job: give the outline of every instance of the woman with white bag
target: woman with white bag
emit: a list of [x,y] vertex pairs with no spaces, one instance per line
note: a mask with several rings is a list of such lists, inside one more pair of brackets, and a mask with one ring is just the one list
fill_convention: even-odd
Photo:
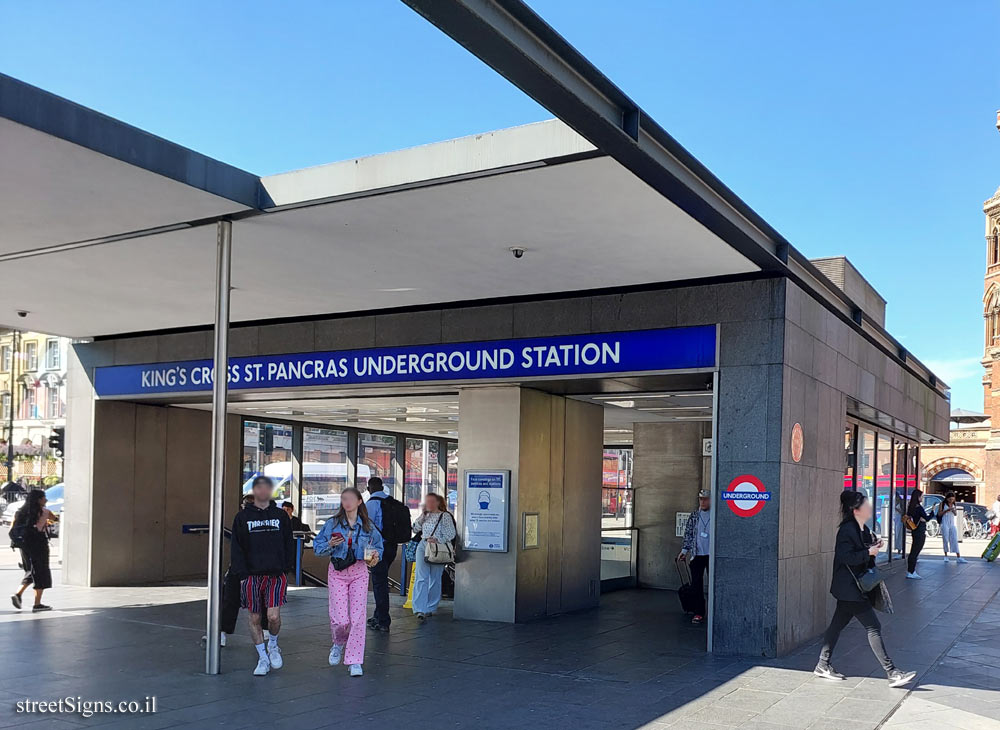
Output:
[[452,515],[447,511],[445,499],[440,495],[430,492],[425,498],[421,515],[413,524],[414,531],[422,536],[417,547],[414,565],[415,576],[412,599],[412,610],[416,617],[422,621],[433,614],[441,600],[442,576],[447,564],[454,561],[455,556],[453,543],[457,534],[456,524]]

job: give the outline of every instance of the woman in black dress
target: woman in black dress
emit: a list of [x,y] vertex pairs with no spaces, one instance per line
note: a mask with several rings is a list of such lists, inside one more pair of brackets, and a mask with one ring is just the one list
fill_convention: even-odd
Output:
[[34,585],[34,612],[51,610],[50,606],[41,603],[42,593],[53,585],[49,563],[49,547],[48,524],[53,514],[47,509],[45,491],[38,489],[28,491],[25,504],[15,515],[12,527],[23,526],[23,546],[20,551],[22,564],[25,574],[20,587],[11,597],[13,605],[19,610],[22,605],[22,596],[29,585]]
[[854,617],[867,629],[869,645],[886,672],[891,687],[903,686],[914,679],[916,672],[904,672],[896,668],[886,652],[881,633],[881,626],[873,608],[872,593],[863,594],[855,578],[875,565],[875,558],[882,546],[882,541],[875,539],[866,524],[872,517],[872,507],[864,493],[844,490],[840,495],[842,519],[837,533],[830,593],[837,599],[837,606],[832,620],[824,635],[824,641],[814,674],[827,679],[844,680],[844,675],[835,671],[831,664],[831,656],[842,631]]

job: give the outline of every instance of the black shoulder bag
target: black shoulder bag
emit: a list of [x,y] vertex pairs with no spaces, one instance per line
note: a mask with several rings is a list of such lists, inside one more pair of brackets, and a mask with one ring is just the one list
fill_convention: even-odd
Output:
[[345,570],[357,562],[357,558],[353,546],[353,539],[354,529],[359,528],[360,522],[360,517],[359,521],[355,524],[355,528],[351,528],[348,535],[347,544],[347,552],[344,558],[335,558],[331,557],[331,562],[335,571],[341,571]]

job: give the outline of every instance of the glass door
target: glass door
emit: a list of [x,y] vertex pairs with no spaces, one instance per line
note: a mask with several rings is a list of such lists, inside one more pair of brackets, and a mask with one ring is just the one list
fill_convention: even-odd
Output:
[[396,436],[392,435],[369,433],[358,433],[356,485],[365,495],[367,487],[367,482],[370,477],[380,477],[387,493],[395,496],[396,478]]
[[243,446],[242,469],[243,488],[241,494],[245,495],[250,493],[253,479],[257,476],[262,475],[271,478],[275,485],[274,498],[279,504],[285,500],[291,500],[295,489],[296,478],[293,465],[293,430],[291,425],[250,421],[243,421]]
[[429,492],[445,496],[441,488],[440,441],[415,438],[406,438],[405,442],[404,501],[414,519],[419,516],[423,499]]
[[311,427],[303,427],[303,438],[301,520],[318,532],[325,522],[339,509],[341,493],[348,483],[348,431]]

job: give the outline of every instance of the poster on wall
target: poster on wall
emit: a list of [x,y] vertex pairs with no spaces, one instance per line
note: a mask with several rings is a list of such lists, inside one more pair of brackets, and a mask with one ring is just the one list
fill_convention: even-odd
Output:
[[510,470],[465,470],[464,475],[464,484],[465,488],[463,542],[464,549],[472,551],[508,552],[508,511],[510,480]]

